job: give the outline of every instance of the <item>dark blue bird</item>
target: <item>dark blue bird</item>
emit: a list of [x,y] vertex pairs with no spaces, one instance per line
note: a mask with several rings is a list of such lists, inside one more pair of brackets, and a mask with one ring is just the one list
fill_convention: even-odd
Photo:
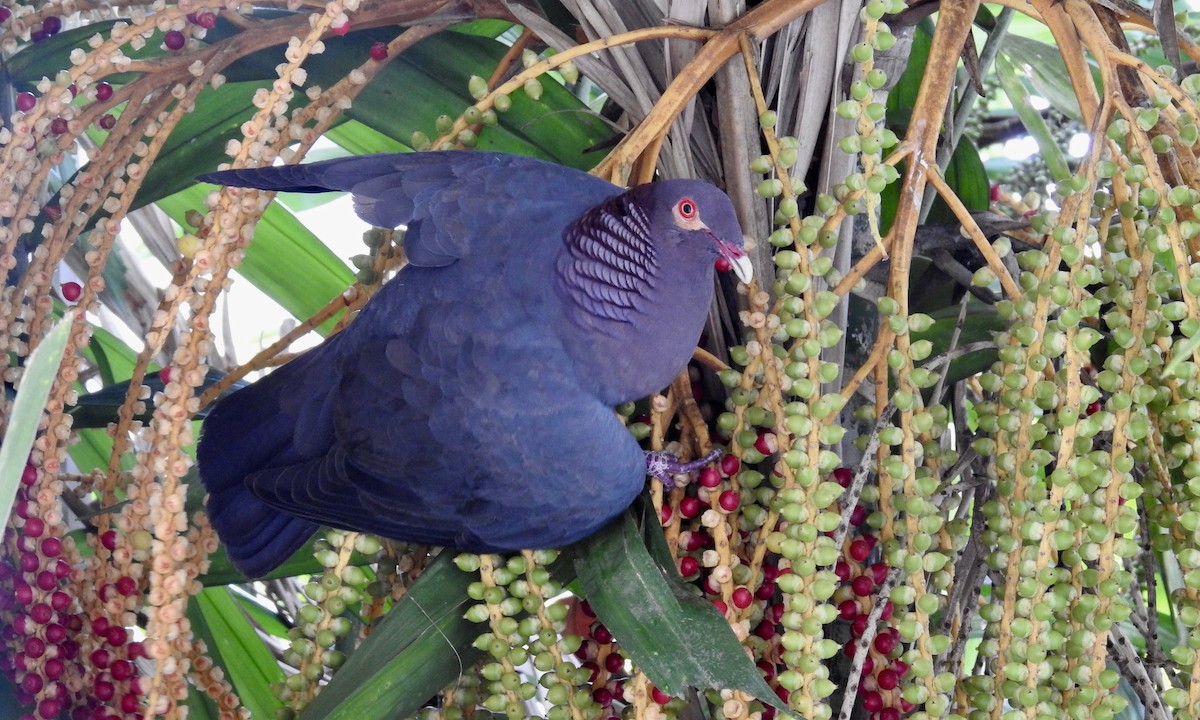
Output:
[[663,389],[688,361],[712,302],[714,263],[724,257],[745,281],[750,278],[741,230],[727,195],[707,183],[676,179],[624,190],[582,172],[525,157],[483,152],[429,152],[364,156],[303,165],[217,172],[200,179],[221,184],[298,192],[350,191],[359,216],[376,227],[408,226],[403,245],[409,262],[365,307],[346,329],[263,379],[221,400],[205,421],[197,455],[211,519],[236,566],[249,576],[260,576],[287,558],[322,524],[413,542],[485,552],[561,546],[591,534],[632,502],[646,481],[647,457],[615,416],[613,406]]

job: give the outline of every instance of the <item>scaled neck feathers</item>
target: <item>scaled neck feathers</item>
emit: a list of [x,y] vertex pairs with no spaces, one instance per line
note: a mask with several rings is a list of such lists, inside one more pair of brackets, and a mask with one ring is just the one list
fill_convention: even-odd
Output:
[[658,268],[658,257],[652,241],[649,215],[628,192],[609,199],[592,208],[568,226],[564,232],[564,250],[559,257],[556,269],[558,292],[578,311],[595,319],[627,323],[632,322],[641,302],[653,288]]

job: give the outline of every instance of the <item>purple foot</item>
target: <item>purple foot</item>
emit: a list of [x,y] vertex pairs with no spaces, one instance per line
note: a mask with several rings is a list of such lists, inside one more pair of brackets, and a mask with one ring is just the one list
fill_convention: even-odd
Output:
[[673,454],[661,451],[649,451],[645,452],[647,474],[659,480],[669,490],[675,487],[673,476],[680,474],[690,473],[698,470],[721,457],[724,452],[719,449],[714,449],[704,457],[688,462],[682,462]]

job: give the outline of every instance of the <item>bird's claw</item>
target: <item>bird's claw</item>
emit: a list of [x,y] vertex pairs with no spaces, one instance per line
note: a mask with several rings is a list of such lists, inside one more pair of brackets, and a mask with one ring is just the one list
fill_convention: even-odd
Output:
[[649,451],[645,452],[647,474],[659,480],[666,489],[670,490],[675,488],[674,476],[693,472],[720,458],[723,454],[723,450],[715,449],[699,459],[682,463],[676,455],[662,451]]

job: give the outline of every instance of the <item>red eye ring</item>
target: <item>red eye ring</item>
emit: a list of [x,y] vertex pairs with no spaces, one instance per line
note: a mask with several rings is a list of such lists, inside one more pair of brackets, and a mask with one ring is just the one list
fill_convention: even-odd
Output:
[[680,217],[686,220],[690,220],[696,218],[698,214],[698,210],[695,202],[690,198],[684,197],[677,203],[676,210]]

